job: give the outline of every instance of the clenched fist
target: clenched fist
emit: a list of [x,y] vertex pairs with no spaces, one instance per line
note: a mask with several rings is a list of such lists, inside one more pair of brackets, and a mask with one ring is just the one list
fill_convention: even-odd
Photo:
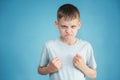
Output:
[[81,58],[83,57],[78,54],[76,54],[73,59],[73,62],[74,66],[80,70],[83,70],[86,64],[85,63],[83,58]]
[[52,59],[49,65],[49,68],[48,69],[50,72],[51,73],[57,72],[60,68],[61,67],[61,63],[60,59],[56,57],[57,58]]

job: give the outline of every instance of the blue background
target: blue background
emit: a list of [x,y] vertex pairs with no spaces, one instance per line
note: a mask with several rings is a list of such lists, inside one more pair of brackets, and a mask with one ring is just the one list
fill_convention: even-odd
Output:
[[95,56],[97,64],[97,76],[96,80],[119,80],[120,78],[120,60],[119,62],[120,54],[120,35],[119,37],[120,31],[120,1],[118,0],[60,0],[28,0],[0,0],[0,80],[49,80],[48,74],[47,76],[43,76],[38,74],[37,70],[39,63],[41,50],[44,43],[49,40],[58,38],[59,34],[58,30],[54,27],[54,22],[56,19],[56,14],[58,7],[65,3],[71,3],[78,7],[78,10],[79,8],[81,14],[82,26],[78,33],[78,37],[86,40],[90,42],[94,48]]

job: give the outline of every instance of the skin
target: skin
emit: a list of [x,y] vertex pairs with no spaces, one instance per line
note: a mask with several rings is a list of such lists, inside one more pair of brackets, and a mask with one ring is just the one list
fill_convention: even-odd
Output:
[[63,18],[59,19],[61,20],[55,22],[56,27],[58,28],[61,36],[61,39],[65,44],[70,45],[74,44],[76,41],[76,37],[75,37],[77,33],[77,32],[80,28],[81,23],[78,18],[71,20],[66,20]]
[[92,69],[88,67],[85,63],[83,58],[81,58],[83,57],[78,54],[77,53],[74,57],[73,62],[74,66],[78,69],[82,71],[87,77],[92,78],[90,79],[96,78],[96,69]]
[[43,75],[50,73],[54,73],[56,72],[60,69],[61,65],[61,62],[59,58],[57,57],[53,59],[52,59],[49,65],[44,67],[40,67],[39,65],[38,72]]
[[[67,20],[63,18],[59,19],[61,20],[55,22],[55,26],[59,29],[60,34],[60,38],[65,44],[69,45],[73,45],[76,41],[76,35],[79,29],[80,29],[81,23],[79,19],[80,18],[76,18],[72,20],[67,19]],[[95,78],[96,76],[96,69],[92,69],[88,67],[85,63],[84,59],[80,55],[76,53],[76,54],[73,59],[73,63],[75,67],[76,68],[83,72],[87,77],[91,78]],[[58,71],[60,71],[58,70],[62,67],[61,66],[62,63],[58,57],[57,57],[53,59],[48,66],[42,67],[39,66],[38,71],[41,75],[42,74],[54,73]]]

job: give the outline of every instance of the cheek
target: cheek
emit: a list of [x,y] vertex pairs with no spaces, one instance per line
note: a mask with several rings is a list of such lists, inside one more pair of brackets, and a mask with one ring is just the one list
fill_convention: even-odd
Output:
[[74,30],[73,33],[75,36],[77,34],[78,30]]
[[77,32],[77,30],[74,30],[73,33],[76,34]]
[[64,30],[59,30],[60,34],[63,35],[64,34]]

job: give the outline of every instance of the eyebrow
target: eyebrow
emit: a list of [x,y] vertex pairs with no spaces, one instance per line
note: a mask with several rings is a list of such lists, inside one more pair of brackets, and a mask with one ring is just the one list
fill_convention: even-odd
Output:
[[64,27],[68,27],[69,26],[63,25],[60,26]]
[[[62,25],[60,26],[69,27],[66,25]],[[75,26],[77,25],[73,25],[70,27]]]

